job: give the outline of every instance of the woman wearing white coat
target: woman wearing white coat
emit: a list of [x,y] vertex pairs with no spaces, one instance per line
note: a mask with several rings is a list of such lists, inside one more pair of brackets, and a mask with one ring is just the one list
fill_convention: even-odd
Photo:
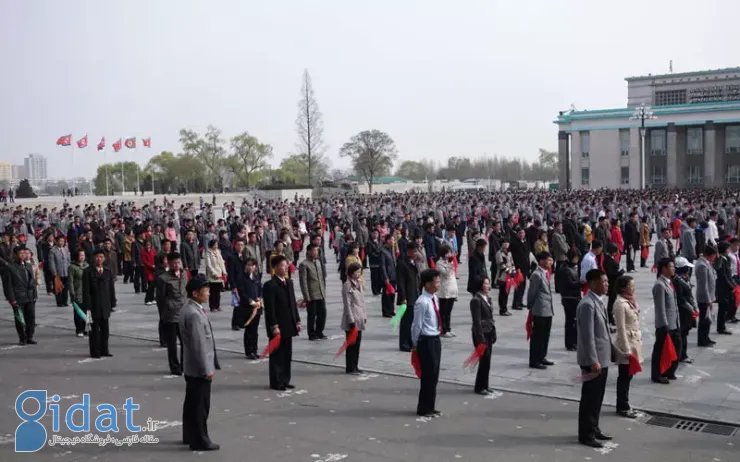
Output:
[[206,277],[210,287],[210,291],[209,304],[211,311],[220,311],[220,296],[226,276],[226,271],[225,264],[218,246],[218,241],[212,239],[208,244],[208,249],[206,253]]
[[643,362],[641,330],[640,325],[640,311],[634,296],[635,283],[632,277],[623,275],[616,279],[615,287],[617,295],[613,310],[616,326],[616,347],[618,356],[617,360],[619,373],[617,381],[617,413],[622,416],[635,419],[636,414],[629,405],[629,390],[632,377],[629,373],[629,366],[630,356],[634,355],[641,364]]
[[451,331],[451,313],[455,302],[458,296],[458,287],[455,269],[452,262],[454,254],[449,246],[443,246],[439,253],[439,258],[436,264],[436,268],[440,274],[440,288],[437,294],[440,304],[439,308],[442,325],[443,336],[448,338],[457,336]]

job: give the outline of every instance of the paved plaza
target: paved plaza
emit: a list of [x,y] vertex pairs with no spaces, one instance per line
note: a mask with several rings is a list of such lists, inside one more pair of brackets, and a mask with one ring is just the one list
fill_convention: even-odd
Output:
[[[651,289],[656,274],[641,268],[638,273],[631,273],[636,279],[637,297],[641,310],[645,363],[643,372],[634,378],[631,388],[631,405],[641,410],[740,425],[740,328],[734,336],[712,335],[718,342],[715,348],[697,348],[696,343],[696,330],[691,330],[689,354],[696,360],[693,365],[681,365],[677,373],[679,378],[668,386],[651,383],[649,373],[654,334]],[[524,327],[527,311],[513,311],[513,316],[495,318],[499,341],[492,347],[491,386],[501,391],[572,400],[579,399],[580,385],[576,379],[580,374],[575,353],[567,351],[564,346],[563,313],[556,294],[556,309],[548,357],[557,363],[546,370],[528,369],[528,346]],[[360,367],[365,370],[411,377],[413,373],[408,353],[399,352],[397,334],[381,316],[380,297],[366,296],[369,318],[368,327],[363,336]],[[309,342],[304,333],[294,343],[294,360],[320,365],[344,367],[344,358],[333,359],[345,336],[340,328],[341,304],[340,283],[333,254],[329,253],[327,292],[328,321],[325,333],[330,340]],[[467,280],[467,260],[460,265],[459,286],[463,289],[452,313],[452,327],[459,337],[443,340],[441,379],[447,382],[472,386],[476,375],[461,366],[471,352],[469,295],[464,290]],[[157,342],[158,315],[156,306],[144,306],[144,294],[134,295],[132,284],[125,285],[117,283],[118,308],[109,322],[112,334]],[[222,296],[222,312],[211,314],[218,349],[235,359],[243,358],[243,333],[231,331],[230,295],[225,292]],[[37,308],[38,323],[44,326],[73,330],[72,308],[58,308],[51,297],[41,293]],[[605,403],[615,404],[616,366],[610,375]],[[260,350],[267,344],[263,320],[260,329]],[[0,319],[12,321],[12,310],[0,310]],[[1,338],[3,343],[13,343],[17,337],[13,334]],[[115,351],[120,338],[112,338],[110,347]],[[166,372],[167,365],[163,353],[160,368]],[[240,367],[249,367],[247,359],[239,359]],[[74,335],[60,329],[56,335]],[[78,351],[80,358],[85,357],[85,351]],[[369,285],[369,271],[364,275]],[[498,293],[494,291],[492,295],[495,302]],[[263,377],[263,385],[267,386],[267,377]],[[305,309],[301,313],[305,325]]]
[[[369,374],[363,377],[348,376],[338,369],[303,363],[294,363],[293,383],[298,387],[291,392],[275,392],[266,387],[267,363],[243,361],[239,355],[221,351],[219,355],[223,369],[215,374],[208,427],[213,440],[222,446],[216,453],[192,453],[180,443],[182,402],[185,388],[183,378],[166,375],[165,352],[150,342],[122,337],[112,337],[113,358],[87,360],[87,342],[42,322],[38,332],[39,345],[20,347],[9,343],[15,335],[12,325],[0,321],[0,361],[3,367],[0,382],[0,442],[0,459],[4,462],[29,461],[106,461],[113,462],[190,460],[194,457],[202,460],[272,462],[305,462],[458,461],[557,462],[619,459],[641,461],[737,461],[740,454],[740,438],[688,432],[643,424],[644,416],[634,421],[617,417],[611,407],[603,409],[601,428],[615,438],[607,447],[597,450],[576,444],[577,402],[504,392],[486,398],[471,394],[467,386],[440,383],[437,406],[445,413],[440,419],[424,419],[415,417],[418,380],[386,374]],[[109,403],[115,405],[123,419],[122,405],[129,396],[141,407],[133,416],[133,424],[144,425],[148,417],[160,422],[161,428],[148,434],[158,439],[158,443],[117,447],[88,444],[72,446],[48,445],[35,454],[15,454],[13,436],[19,421],[12,409],[21,390],[40,388],[61,396],[60,408],[64,413],[70,405],[80,402],[83,393],[91,393],[91,404]],[[51,424],[50,412],[41,421],[48,430]],[[58,436],[72,436],[71,432],[63,430]],[[119,438],[131,435],[123,430]]]

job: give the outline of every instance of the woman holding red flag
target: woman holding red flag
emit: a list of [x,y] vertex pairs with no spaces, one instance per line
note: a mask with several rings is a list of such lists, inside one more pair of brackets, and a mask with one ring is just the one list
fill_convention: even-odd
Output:
[[493,392],[489,387],[489,376],[492,346],[496,341],[496,332],[491,299],[488,295],[492,284],[488,278],[483,278],[480,282],[476,292],[470,303],[470,307],[472,318],[472,331],[473,343],[475,350],[472,357],[474,361],[479,361],[474,391],[478,394],[483,395],[488,395]]
[[363,332],[367,322],[367,314],[365,309],[364,288],[362,281],[361,263],[352,263],[347,270],[347,280],[342,287],[343,313],[341,323],[341,328],[346,332],[346,339],[345,343],[346,347],[346,374],[359,375],[363,372],[358,367],[360,347]]
[[616,406],[618,415],[629,418],[635,418],[636,414],[629,404],[629,390],[632,377],[641,370],[640,365],[643,361],[641,332],[640,325],[640,311],[634,295],[635,283],[631,276],[623,275],[617,278],[615,285],[616,299],[614,305],[613,312],[616,324],[616,332],[615,345],[618,352],[618,358],[617,401]]

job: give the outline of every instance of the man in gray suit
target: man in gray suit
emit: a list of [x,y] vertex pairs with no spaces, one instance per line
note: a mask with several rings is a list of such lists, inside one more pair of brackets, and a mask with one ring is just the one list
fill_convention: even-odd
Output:
[[679,362],[677,358],[666,371],[661,371],[661,358],[666,340],[666,337],[670,337],[677,352],[681,350],[681,337],[679,327],[679,315],[675,289],[671,280],[675,273],[675,267],[673,261],[667,257],[657,262],[657,266],[659,275],[653,287],[652,292],[655,309],[655,341],[652,354],[651,378],[654,383],[669,384],[669,380],[676,380],[675,372]]
[[212,443],[207,432],[207,421],[210,409],[211,382],[215,372],[219,368],[215,348],[215,339],[210,321],[205,307],[209,299],[209,283],[202,274],[196,274],[186,285],[188,299],[181,310],[179,322],[183,349],[183,370],[186,382],[186,393],[183,405],[183,444],[188,444],[192,451],[210,451],[220,449],[219,445]]
[[696,226],[696,221],[693,217],[689,217],[686,221],[687,227],[682,232],[680,242],[680,252],[682,256],[692,263],[697,259],[696,251],[696,234],[695,230]]
[[531,312],[533,319],[529,358],[529,368],[544,369],[554,363],[546,358],[547,354],[552,323],[552,318],[554,314],[550,280],[550,274],[553,262],[550,252],[542,252],[537,255],[538,268],[531,274],[529,288],[527,294],[527,306]]
[[654,253],[654,263],[657,267],[658,262],[664,259],[668,259],[673,260],[675,257],[669,238],[670,238],[671,231],[667,228],[662,228],[660,238],[656,241]]
[[708,347],[716,344],[709,336],[712,321],[711,319],[712,303],[716,302],[716,283],[717,275],[713,265],[718,253],[715,248],[711,246],[707,246],[702,256],[696,261],[694,270],[696,279],[696,300],[700,313],[697,324],[698,330],[697,335],[698,347]]
[[608,364],[612,362],[614,350],[608,324],[606,306],[602,298],[607,294],[609,285],[607,275],[599,269],[591,269],[586,275],[589,292],[580,302],[576,310],[577,332],[578,337],[577,356],[578,363],[584,375],[579,408],[578,439],[580,443],[595,448],[603,447],[602,441],[613,439],[602,432],[599,426],[600,411],[602,406],[608,374]]

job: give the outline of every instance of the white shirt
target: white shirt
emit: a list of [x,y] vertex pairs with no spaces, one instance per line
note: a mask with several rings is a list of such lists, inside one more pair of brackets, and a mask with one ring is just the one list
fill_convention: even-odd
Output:
[[586,282],[586,275],[590,270],[595,269],[599,269],[596,260],[596,255],[592,252],[588,252],[584,257],[581,263],[581,269],[580,278],[581,282]]
[[436,296],[423,289],[422,293],[416,301],[413,309],[414,311],[411,329],[411,336],[413,345],[417,345],[420,336],[439,336],[440,330],[435,303],[438,310],[439,304]]
[[731,251],[728,255],[729,261],[730,259],[730,265],[731,275],[734,279],[734,277],[738,277],[738,259],[740,258],[737,253],[733,253]]
[[706,233],[706,238],[708,243],[712,245],[716,245],[716,243],[719,239],[718,231],[715,220],[708,220],[708,227]]

